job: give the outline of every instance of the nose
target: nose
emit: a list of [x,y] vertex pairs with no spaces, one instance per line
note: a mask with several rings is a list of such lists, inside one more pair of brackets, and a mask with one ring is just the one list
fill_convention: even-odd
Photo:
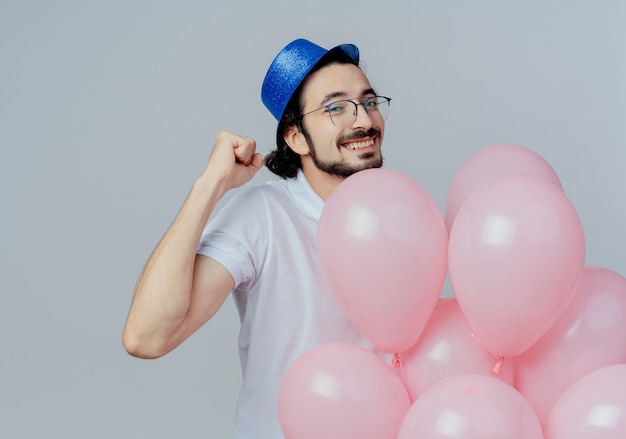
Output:
[[367,130],[372,127],[372,117],[367,111],[363,104],[359,103],[352,102],[355,106],[354,113],[355,111],[355,118],[353,124],[353,128],[362,128]]

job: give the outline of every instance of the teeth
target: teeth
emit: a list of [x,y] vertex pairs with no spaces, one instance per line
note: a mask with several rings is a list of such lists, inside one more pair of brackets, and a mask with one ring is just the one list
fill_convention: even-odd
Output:
[[366,141],[360,142],[354,142],[347,145],[346,148],[350,150],[355,150],[368,147],[373,145],[374,141],[371,139]]

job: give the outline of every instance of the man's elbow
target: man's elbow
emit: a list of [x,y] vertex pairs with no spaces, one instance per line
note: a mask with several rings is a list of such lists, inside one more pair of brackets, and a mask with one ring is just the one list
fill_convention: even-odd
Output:
[[155,359],[164,356],[168,351],[162,347],[157,346],[151,343],[147,343],[144,337],[125,328],[122,335],[122,344],[127,353],[134,357],[145,359]]

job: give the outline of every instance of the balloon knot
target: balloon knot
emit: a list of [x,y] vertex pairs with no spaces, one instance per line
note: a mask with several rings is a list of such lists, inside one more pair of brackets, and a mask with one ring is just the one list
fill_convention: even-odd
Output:
[[493,368],[493,372],[497,374],[502,374],[503,370],[503,366],[504,358],[505,357],[499,356],[497,357],[497,361]]
[[394,368],[398,368],[402,365],[401,364],[400,358],[398,353],[396,353],[395,352],[394,357],[391,362],[391,364]]

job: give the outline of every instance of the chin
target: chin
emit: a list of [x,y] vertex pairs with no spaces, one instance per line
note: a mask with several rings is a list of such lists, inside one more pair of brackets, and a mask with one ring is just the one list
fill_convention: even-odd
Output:
[[383,163],[383,159],[382,155],[378,152],[368,152],[361,154],[360,159],[366,162],[363,165],[363,169],[374,168],[378,168],[382,167]]

